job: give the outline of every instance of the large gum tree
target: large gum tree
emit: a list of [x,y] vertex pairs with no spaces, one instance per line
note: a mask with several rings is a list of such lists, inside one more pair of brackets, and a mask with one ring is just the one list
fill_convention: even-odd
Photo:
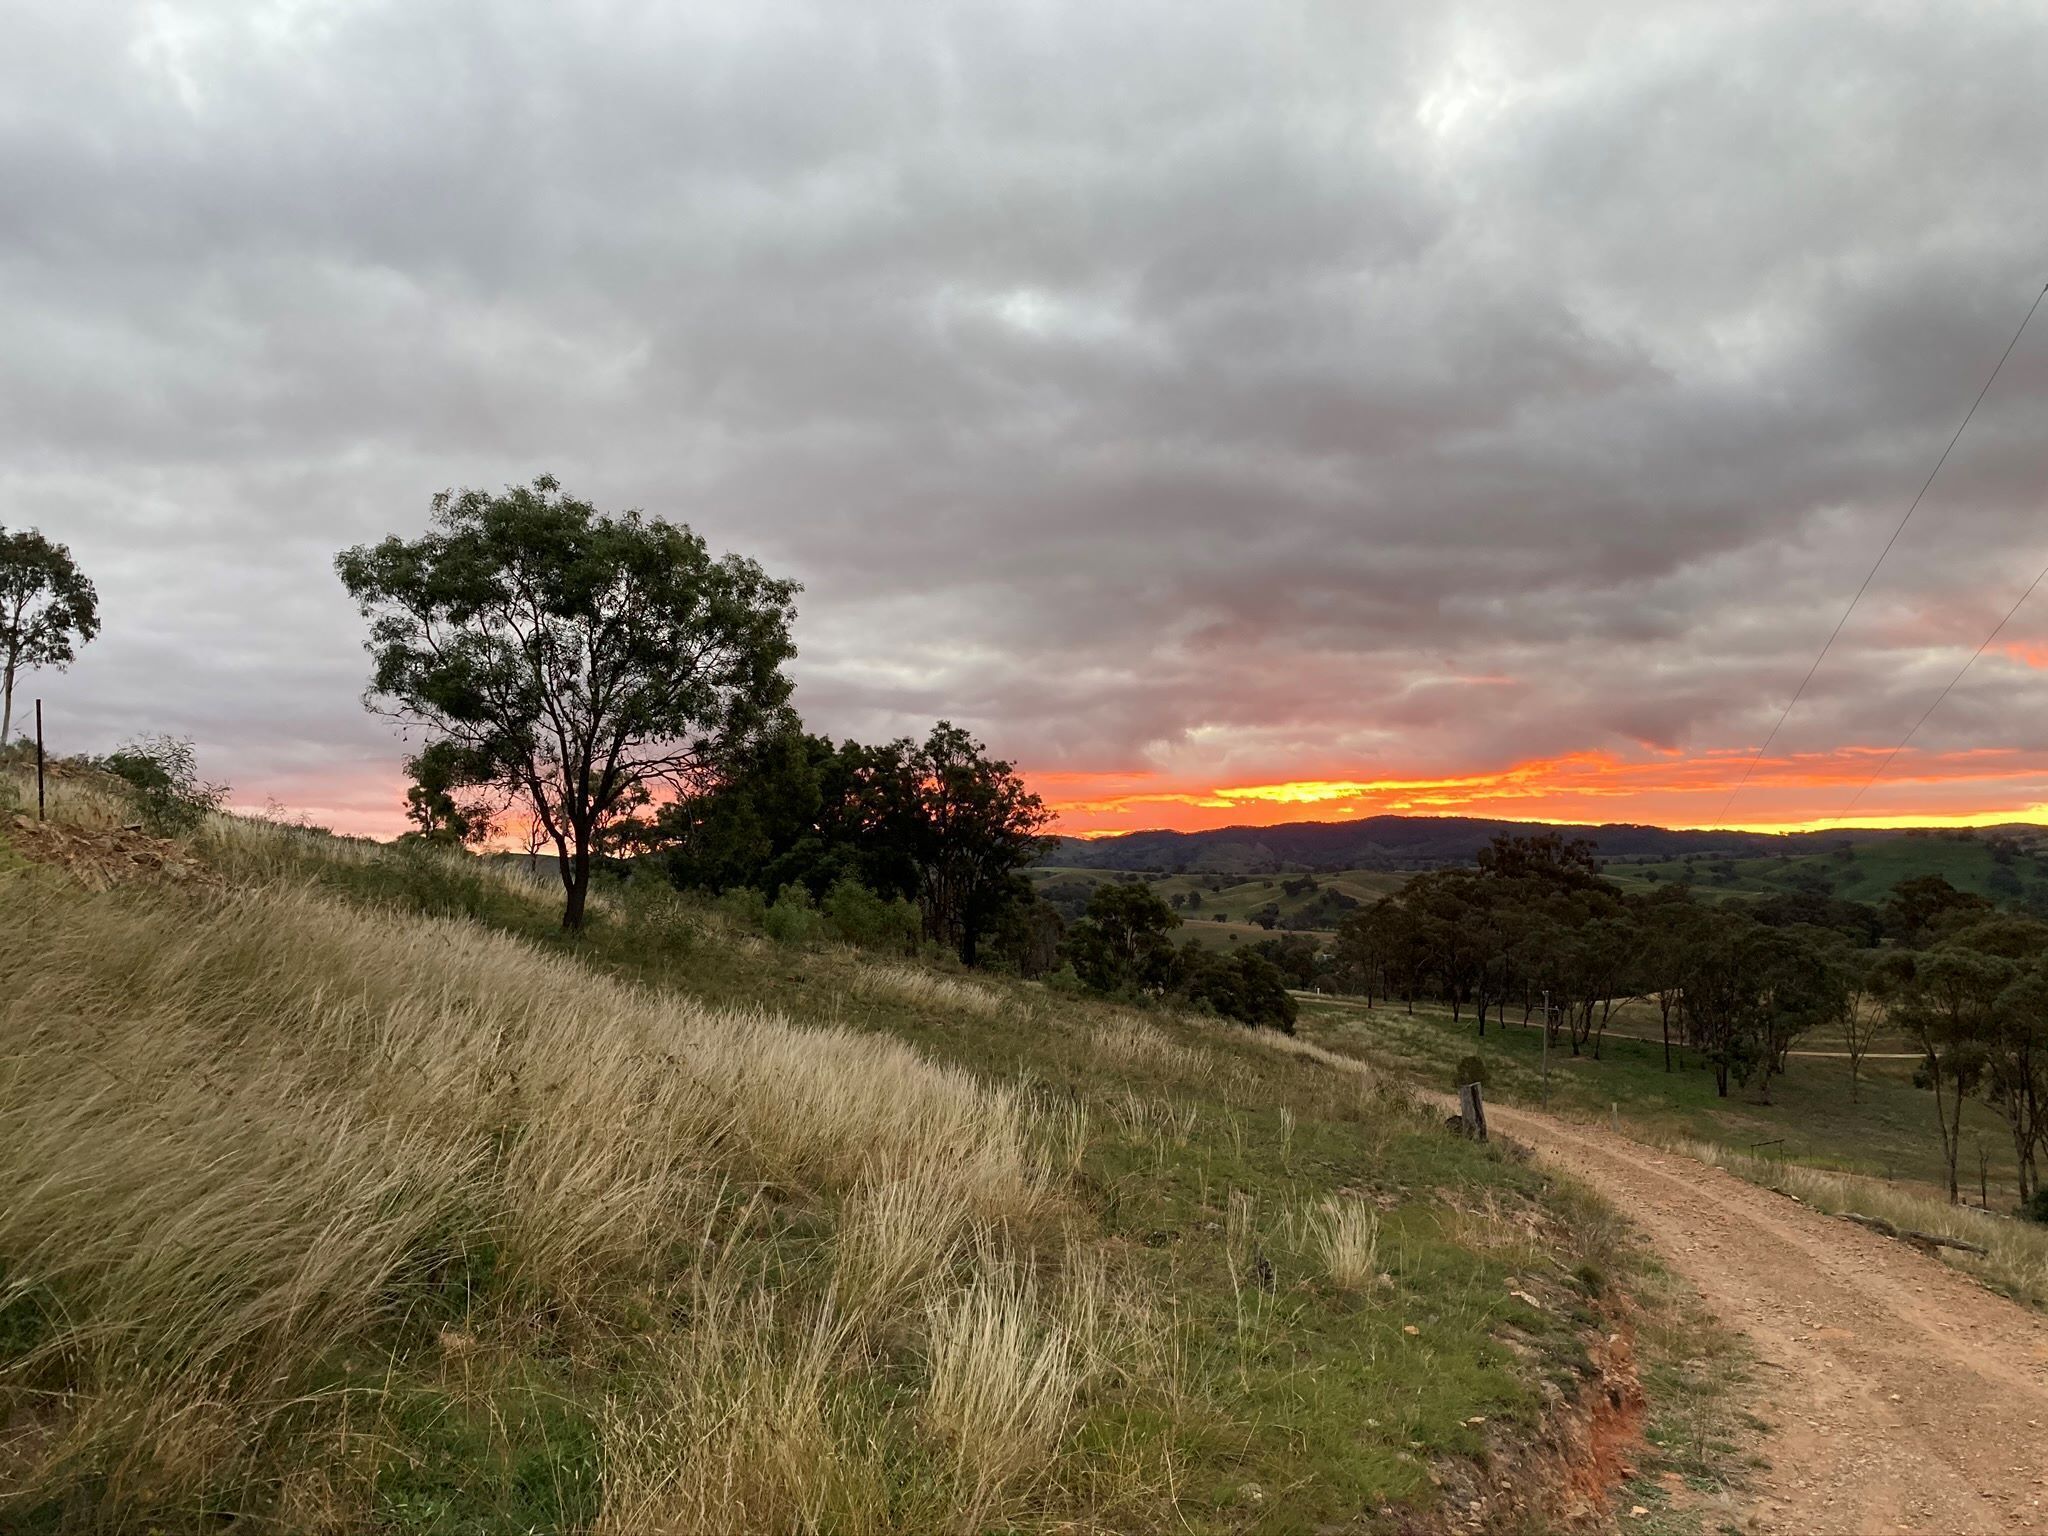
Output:
[[522,803],[556,851],[565,894],[564,928],[582,926],[594,856],[621,835],[665,785],[676,792],[758,735],[786,723],[795,583],[769,578],[754,561],[730,554],[715,560],[692,530],[634,512],[604,515],[545,476],[497,495],[469,489],[435,496],[427,534],[352,548],[337,556],[337,572],[371,626],[367,647],[375,662],[366,705],[428,731],[462,767],[462,779]]

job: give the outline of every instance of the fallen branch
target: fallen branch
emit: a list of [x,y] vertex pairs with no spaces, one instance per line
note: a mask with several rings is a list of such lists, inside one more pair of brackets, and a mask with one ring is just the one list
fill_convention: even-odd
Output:
[[1982,1256],[1989,1252],[1986,1248],[1977,1244],[1943,1235],[1899,1227],[1886,1219],[1853,1212],[1840,1212],[1842,1217],[1886,1236],[1907,1241],[1929,1248],[1950,1248]]

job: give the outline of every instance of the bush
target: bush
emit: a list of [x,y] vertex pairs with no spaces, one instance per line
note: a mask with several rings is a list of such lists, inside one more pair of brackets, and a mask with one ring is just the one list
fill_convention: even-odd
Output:
[[189,740],[165,735],[146,736],[130,742],[103,760],[100,766],[129,784],[146,827],[160,835],[175,835],[192,830],[221,807],[229,791],[228,785],[205,782],[199,778],[194,744]]
[[2024,1219],[2040,1224],[2048,1225],[2048,1189],[2037,1187],[2019,1213]]
[[783,887],[774,904],[767,908],[763,916],[763,926],[769,937],[780,944],[803,945],[814,943],[823,936],[825,924],[806,888],[793,883]]
[[834,936],[854,946],[908,956],[916,954],[922,934],[921,919],[916,906],[903,898],[885,899],[849,876],[835,883],[827,893],[821,908],[824,921]]
[[765,898],[760,892],[749,887],[738,887],[726,891],[716,900],[716,909],[732,926],[751,931],[761,931],[765,925],[767,906]]
[[1191,1002],[1239,1023],[1293,1033],[1298,1011],[1295,1000],[1288,994],[1282,972],[1267,959],[1249,950],[1222,957],[1191,948],[1180,952],[1182,970],[1177,991]]
[[1459,1060],[1455,1069],[1455,1077],[1452,1085],[1453,1091],[1471,1083],[1486,1084],[1490,1078],[1484,1058],[1476,1054],[1468,1054]]

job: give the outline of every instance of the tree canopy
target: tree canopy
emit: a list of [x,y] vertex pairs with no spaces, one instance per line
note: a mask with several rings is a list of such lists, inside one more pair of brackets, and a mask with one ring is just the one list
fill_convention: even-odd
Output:
[[729,554],[715,560],[692,530],[632,511],[606,515],[544,476],[498,494],[468,489],[435,496],[427,534],[352,548],[337,556],[337,573],[371,625],[372,680],[365,701],[446,741],[475,785],[495,787],[521,802],[556,848],[565,891],[564,926],[582,925],[593,857],[644,812],[658,786],[676,792],[785,722],[795,583],[771,578],[752,560]]
[[974,964],[990,935],[998,935],[1012,961],[1044,949],[1043,933],[1016,915],[1035,901],[1020,871],[1038,859],[1051,815],[1008,762],[991,757],[984,745],[950,722],[939,721],[922,742],[904,738],[877,746],[832,741],[791,727],[751,744],[659,815],[656,832],[671,879],[680,885],[716,890],[746,887],[768,894],[799,884],[816,900],[849,879],[882,896],[915,901],[927,936]]
[[96,588],[78,569],[66,545],[52,542],[36,529],[11,532],[0,526],[0,747],[11,739],[14,691],[19,671],[45,667],[63,668],[76,658],[76,648],[92,640],[99,630]]

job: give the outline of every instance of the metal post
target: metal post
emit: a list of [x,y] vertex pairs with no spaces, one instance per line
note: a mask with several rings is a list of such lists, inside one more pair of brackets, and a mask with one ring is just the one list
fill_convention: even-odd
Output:
[[1542,1104],[1547,1108],[1549,1101],[1549,1071],[1548,1066],[1551,1023],[1549,996],[1546,988],[1543,993],[1543,1008],[1544,1012],[1542,1038]]
[[41,698],[35,700],[36,734],[37,821],[41,822],[45,816],[45,757]]

